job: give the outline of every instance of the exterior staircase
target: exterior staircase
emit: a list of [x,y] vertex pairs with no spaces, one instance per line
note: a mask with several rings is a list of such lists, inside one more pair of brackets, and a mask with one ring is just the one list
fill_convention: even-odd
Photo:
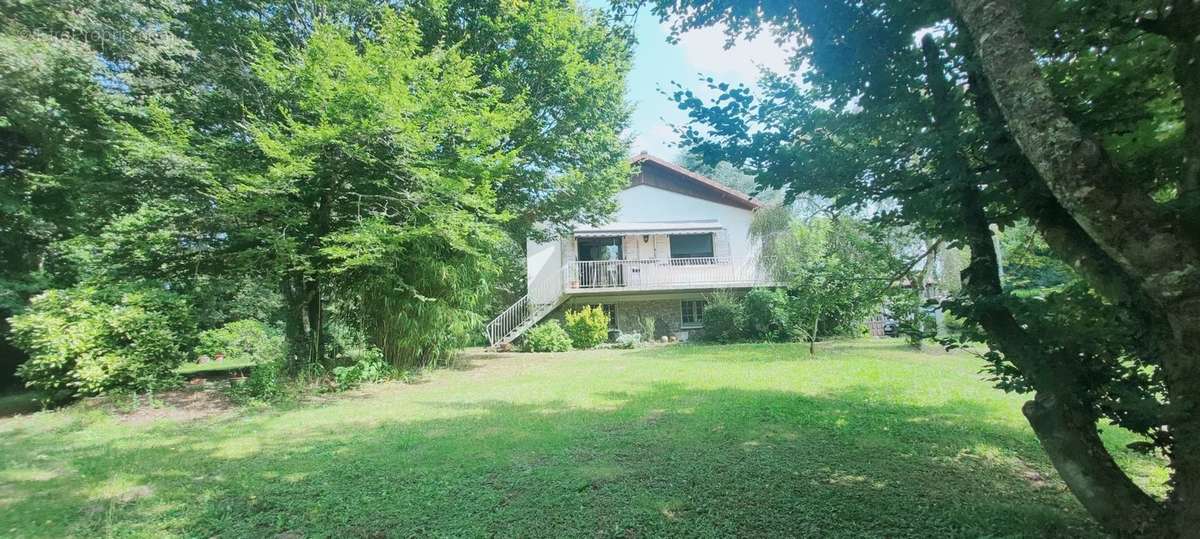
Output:
[[[543,282],[535,285],[528,294],[522,297],[494,319],[486,326],[485,332],[491,348],[497,348],[511,343],[568,299],[557,282]],[[548,301],[544,298],[554,298]]]

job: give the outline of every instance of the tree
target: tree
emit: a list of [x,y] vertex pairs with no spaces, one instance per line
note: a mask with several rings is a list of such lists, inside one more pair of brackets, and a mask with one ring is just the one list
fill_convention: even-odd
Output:
[[[682,90],[675,97],[693,119],[684,141],[710,163],[724,159],[756,175],[760,184],[826,196],[842,207],[876,207],[876,222],[909,227],[971,252],[960,294],[944,305],[967,321],[967,334],[987,341],[992,371],[1002,389],[1036,393],[1023,410],[1051,461],[1090,514],[1114,534],[1184,536],[1200,526],[1200,283],[1197,174],[1200,151],[1200,47],[1196,38],[1200,8],[1190,1],[1151,2],[1039,3],[1037,19],[1022,16],[1022,4],[1012,0],[956,0],[947,3],[895,2],[774,4],[765,1],[722,4],[696,0],[654,3],[660,16],[674,15],[675,31],[721,23],[737,36],[773,31],[778,43],[795,51],[795,65],[810,65],[801,85],[790,77],[770,73],[760,81],[758,97],[747,88],[712,84],[719,97],[707,103]],[[1047,299],[1025,297],[1001,286],[992,229],[1007,227],[1027,219],[1078,281]],[[1101,418],[1139,433],[1172,460],[1171,494],[1165,502],[1153,499],[1128,480],[1096,434]]]
[[154,101],[171,101],[184,90],[177,77],[194,49],[175,35],[177,16],[185,7],[172,1],[147,4],[133,0],[99,3],[82,1],[5,3],[0,6],[0,121],[0,385],[25,354],[7,346],[7,317],[22,311],[30,298],[48,287],[71,285],[70,276],[58,273],[63,267],[55,257],[55,242],[101,230],[111,217],[136,208],[156,186],[169,185],[168,177],[147,178],[135,167],[147,154],[124,154],[138,143],[129,137],[152,119],[147,107]]
[[[846,216],[820,217],[802,221],[773,217],[769,211],[759,215],[752,227],[752,234],[764,242],[763,256],[777,280],[787,285],[789,310],[796,330],[810,342],[810,354],[815,352],[815,342],[822,336],[852,333],[858,330],[862,321],[880,308],[898,270],[898,258],[892,251],[885,237],[861,223]],[[787,214],[776,208],[775,214]]]
[[[105,288],[152,280],[187,298],[203,331],[243,318],[274,323],[280,309],[292,313],[293,343],[316,334],[329,315],[363,332],[393,361],[426,364],[446,356],[505,293],[519,295],[523,281],[495,278],[499,267],[514,268],[522,246],[515,241],[532,222],[566,223],[597,219],[611,209],[611,195],[627,182],[624,81],[631,57],[627,28],[569,0],[521,2],[344,0],[215,2],[34,2],[0,5],[0,74],[6,82],[0,90],[0,257],[0,342],[7,342],[7,318],[44,289]],[[396,17],[406,21],[404,57],[434,70],[425,77],[395,75],[389,88],[383,79],[343,80],[326,72],[340,110],[313,111],[323,94],[284,60],[332,27],[356,51],[381,46],[380,28]],[[320,215],[303,218],[310,204],[323,205],[327,195],[332,206],[328,231],[300,230],[301,224],[323,228]],[[419,81],[435,95],[406,95],[404,81]],[[321,355],[320,338],[305,347],[304,364]],[[298,182],[306,166],[329,184]],[[354,68],[395,68],[375,57]],[[384,202],[393,187],[415,200]],[[445,116],[382,117],[415,112]],[[369,204],[344,200],[362,193]],[[451,66],[444,81],[432,74]],[[268,50],[278,55],[273,75]],[[26,356],[14,350],[14,364]]]
[[423,53],[415,21],[385,14],[370,40],[354,42],[346,28],[320,22],[304,46],[282,51],[266,41],[253,68],[281,110],[271,118],[252,118],[247,129],[262,156],[212,192],[230,220],[233,241],[255,246],[248,253],[265,265],[279,268],[285,302],[291,371],[325,361],[330,301],[344,302],[392,362],[437,360],[469,330],[473,305],[485,296],[495,272],[486,255],[497,242],[503,217],[496,209],[495,184],[511,169],[512,157],[502,145],[528,111],[520,101],[505,103],[498,88],[481,85],[469,59],[450,48]]
[[[498,206],[512,216],[504,227],[523,244],[526,233],[536,232],[535,223],[548,223],[561,228],[578,221],[598,221],[614,209],[613,195],[628,183],[627,145],[621,135],[628,123],[629,109],[624,97],[626,76],[631,66],[632,42],[627,25],[606,17],[574,0],[536,0],[517,2],[502,0],[308,0],[293,2],[254,0],[243,2],[201,2],[182,15],[202,69],[189,74],[195,86],[214,88],[195,99],[190,113],[200,131],[220,135],[222,143],[251,154],[256,150],[249,144],[239,144],[240,124],[248,113],[264,118],[275,113],[264,87],[244,66],[263,38],[282,50],[304,45],[320,22],[338,21],[354,42],[369,41],[380,17],[396,13],[412,20],[420,31],[418,47],[423,54],[450,47],[468,59],[481,85],[498,89],[504,102],[523,102],[530,111],[501,143],[512,156],[513,167],[495,186]],[[248,158],[247,154],[232,154],[238,159]]]

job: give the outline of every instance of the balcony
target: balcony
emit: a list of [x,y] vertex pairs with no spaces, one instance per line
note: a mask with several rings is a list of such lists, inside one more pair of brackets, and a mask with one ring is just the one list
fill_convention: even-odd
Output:
[[775,285],[772,275],[759,258],[705,257],[635,260],[581,261],[569,263],[563,268],[563,284],[566,294],[580,294],[621,291],[686,290],[690,289],[743,288]]

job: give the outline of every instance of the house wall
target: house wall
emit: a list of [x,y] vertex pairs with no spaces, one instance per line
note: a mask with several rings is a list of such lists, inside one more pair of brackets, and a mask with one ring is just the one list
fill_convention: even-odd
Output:
[[[717,203],[646,185],[637,185],[617,193],[618,209],[612,221],[624,222],[679,221],[709,219],[717,219],[724,228],[714,239],[714,256],[750,257],[757,254],[757,247],[749,238],[750,226],[754,215],[752,211]],[[669,256],[669,247],[666,235],[659,235],[655,239],[662,258]]]
[[[617,193],[618,209],[612,220],[622,222],[683,221],[705,219],[717,219],[724,228],[714,234],[714,256],[740,258],[758,256],[758,244],[750,240],[749,233],[753,215],[752,211],[717,203],[646,185],[636,185]],[[562,267],[576,259],[576,250],[573,238],[564,237],[542,242],[527,241],[527,286],[530,291],[542,289],[534,283],[544,283],[559,290],[562,286]],[[632,260],[670,257],[669,236],[665,234],[655,234],[645,239],[640,235],[625,236],[623,247],[625,258]],[[535,292],[535,301],[550,301],[552,297],[541,297]]]
[[656,319],[656,331],[683,340],[697,337],[703,328],[681,329],[681,301],[703,299],[709,290],[683,293],[612,296],[598,296],[574,298],[558,307],[541,321],[556,320],[561,324],[565,322],[565,312],[585,305],[612,304],[616,306],[617,320],[617,329],[624,333],[641,333],[641,322],[642,317],[651,316]]
[[[546,303],[553,302],[562,292],[562,241],[557,240],[541,243],[529,240],[526,245],[527,287],[533,301],[539,303]],[[534,286],[534,282],[546,285],[544,286]]]

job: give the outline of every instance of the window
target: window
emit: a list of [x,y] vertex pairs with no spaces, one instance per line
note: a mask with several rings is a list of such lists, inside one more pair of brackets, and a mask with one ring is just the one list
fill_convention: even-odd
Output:
[[703,326],[703,313],[706,302],[702,300],[685,300],[681,302],[681,328],[698,328]]
[[714,256],[713,245],[713,233],[707,233],[705,234],[690,234],[670,235],[670,255],[672,259],[683,258],[709,258]]

